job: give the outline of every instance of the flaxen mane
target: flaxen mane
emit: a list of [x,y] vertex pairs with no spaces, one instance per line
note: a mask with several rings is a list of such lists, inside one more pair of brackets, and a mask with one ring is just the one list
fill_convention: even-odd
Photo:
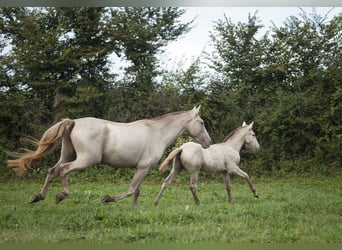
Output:
[[158,120],[168,117],[172,116],[177,115],[188,112],[189,111],[178,111],[180,112],[176,112],[165,114],[161,116],[154,118],[149,119],[151,120]]
[[227,140],[232,137],[238,130],[242,128],[242,126],[241,126],[237,128],[231,132],[224,138],[223,142],[229,141]]

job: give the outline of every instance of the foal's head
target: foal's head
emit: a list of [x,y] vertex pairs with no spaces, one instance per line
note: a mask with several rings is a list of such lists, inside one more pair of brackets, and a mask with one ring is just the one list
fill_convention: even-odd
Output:
[[246,134],[245,135],[245,143],[251,150],[255,151],[260,149],[260,146],[258,142],[255,134],[253,130],[252,131],[253,124],[254,122],[248,125],[244,122],[243,123],[241,129],[243,129],[244,130]]
[[190,136],[194,139],[194,141],[202,145],[202,147],[207,148],[209,147],[211,143],[211,139],[205,127],[204,122],[200,116],[199,115],[200,105],[199,107],[195,107],[190,111],[193,118],[187,123],[185,134],[189,135]]

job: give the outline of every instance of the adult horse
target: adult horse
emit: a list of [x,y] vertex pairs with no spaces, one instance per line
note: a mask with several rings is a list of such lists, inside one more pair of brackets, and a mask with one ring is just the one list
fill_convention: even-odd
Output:
[[190,142],[184,144],[171,152],[161,165],[160,171],[164,173],[173,160],[173,167],[171,172],[163,183],[154,203],[157,205],[165,188],[170,184],[173,179],[182,169],[186,169],[190,174],[190,189],[196,204],[201,204],[197,193],[197,183],[199,171],[202,170],[208,172],[221,173],[223,174],[228,196],[228,202],[232,202],[229,174],[235,174],[240,176],[246,180],[255,197],[258,198],[258,194],[247,173],[241,170],[238,166],[240,159],[239,152],[244,143],[253,150],[258,150],[260,147],[252,128],[253,122],[248,126],[244,121],[243,125],[232,132],[226,137],[222,143],[211,145],[208,149],[203,149],[197,144]]
[[52,151],[58,142],[62,139],[61,155],[59,160],[56,165],[48,170],[44,185],[39,193],[32,196],[29,202],[37,202],[45,199],[49,187],[53,179],[60,175],[62,184],[62,191],[56,195],[56,202],[58,203],[64,199],[69,193],[68,182],[68,176],[71,171],[82,170],[101,162],[115,167],[128,168],[135,168],[136,170],[127,192],[114,196],[105,195],[102,199],[103,202],[115,202],[134,194],[133,205],[136,208],[141,183],[143,179],[147,174],[150,167],[158,163],[163,154],[164,150],[182,134],[186,134],[190,136],[204,147],[209,147],[211,140],[199,114],[200,107],[194,107],[192,110],[172,113],[167,114],[154,119],[146,119],[128,123],[121,123],[93,118],[82,118],[73,120],[65,119],[51,127],[44,133],[41,139],[38,143],[38,147],[36,151],[31,151],[21,154],[16,154],[18,158],[14,160],[8,160],[8,166],[18,169],[20,174],[24,174],[26,169],[30,168],[40,159]]

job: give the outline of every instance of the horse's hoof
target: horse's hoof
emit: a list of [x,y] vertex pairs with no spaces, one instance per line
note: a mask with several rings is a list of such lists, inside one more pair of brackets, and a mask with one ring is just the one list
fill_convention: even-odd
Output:
[[113,201],[111,197],[112,196],[106,195],[100,200],[104,203],[107,202],[112,202]]
[[58,193],[55,198],[55,200],[56,204],[57,204],[66,198],[68,195],[67,193],[61,192],[63,193]]
[[34,203],[39,201],[44,200],[44,199],[41,194],[37,194],[33,195],[29,200],[29,203]]

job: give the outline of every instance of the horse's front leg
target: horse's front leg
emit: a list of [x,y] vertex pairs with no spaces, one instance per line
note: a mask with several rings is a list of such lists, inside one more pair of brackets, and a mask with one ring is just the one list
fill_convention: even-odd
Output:
[[140,186],[143,179],[147,174],[149,169],[149,167],[140,167],[139,169],[138,167],[131,181],[129,189],[125,192],[121,194],[114,196],[105,195],[102,199],[102,202],[116,202],[134,194],[133,202],[133,206],[135,209],[137,205],[137,201],[140,194]]

